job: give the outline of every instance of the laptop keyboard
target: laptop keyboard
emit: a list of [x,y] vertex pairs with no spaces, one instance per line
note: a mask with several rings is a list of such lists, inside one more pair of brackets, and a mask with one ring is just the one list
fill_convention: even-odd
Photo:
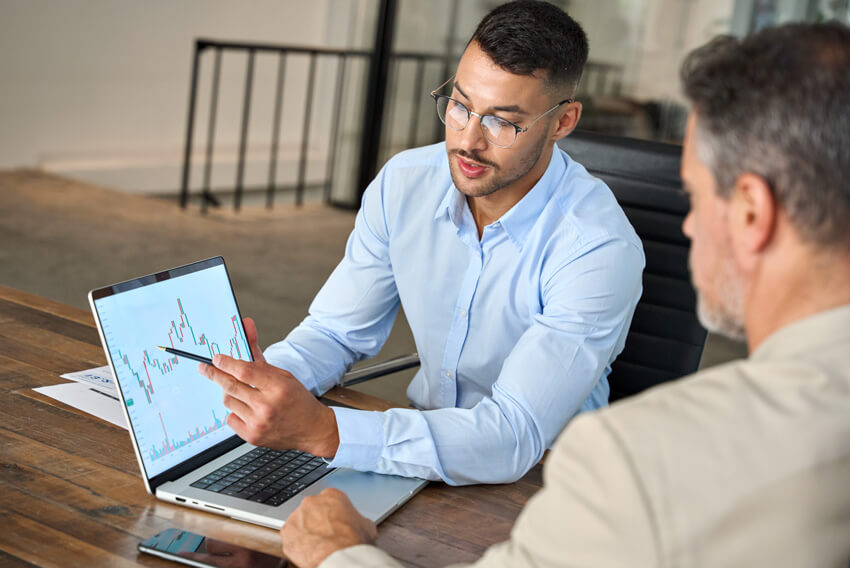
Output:
[[294,450],[274,450],[258,447],[191,484],[193,487],[273,506],[278,506],[314,482],[334,470],[327,468],[325,461],[310,454]]

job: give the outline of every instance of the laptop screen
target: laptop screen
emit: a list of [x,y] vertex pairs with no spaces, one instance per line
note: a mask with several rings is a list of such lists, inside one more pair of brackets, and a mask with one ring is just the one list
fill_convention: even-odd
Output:
[[235,434],[224,422],[229,411],[223,406],[221,388],[199,374],[197,362],[161,351],[157,346],[171,347],[207,357],[220,353],[244,360],[251,359],[238,308],[222,257],[218,257],[93,291],[92,300],[123,399],[145,473],[149,479],[180,464]]

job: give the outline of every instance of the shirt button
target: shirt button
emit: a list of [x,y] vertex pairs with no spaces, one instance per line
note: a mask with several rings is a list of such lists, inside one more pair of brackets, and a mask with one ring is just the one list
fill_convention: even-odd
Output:
[[444,373],[445,377],[449,378],[450,380],[452,377],[452,372],[447,370]]
[[466,317],[468,312],[467,311],[466,309],[462,309],[460,312],[460,317]]

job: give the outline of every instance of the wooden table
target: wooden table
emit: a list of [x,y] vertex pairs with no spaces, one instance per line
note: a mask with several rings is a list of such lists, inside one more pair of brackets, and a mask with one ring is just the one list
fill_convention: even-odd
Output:
[[[136,552],[136,543],[172,526],[280,555],[278,532],[159,501],[145,492],[127,431],[34,392],[32,388],[65,382],[57,375],[106,364],[91,313],[0,285],[0,566],[120,566],[133,564],[171,566],[175,564]],[[518,482],[507,485],[454,488],[434,482],[379,526],[379,545],[404,563],[414,566],[435,566],[476,559],[488,545],[504,540],[523,505],[542,484],[540,464]],[[328,397],[358,408],[381,410],[391,405],[381,400],[347,389],[334,389]]]

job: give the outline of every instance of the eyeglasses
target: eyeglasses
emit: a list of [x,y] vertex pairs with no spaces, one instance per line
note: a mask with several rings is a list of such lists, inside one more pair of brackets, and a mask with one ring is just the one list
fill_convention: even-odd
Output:
[[574,102],[572,98],[566,99],[558,103],[537,117],[524,128],[503,118],[490,114],[481,115],[471,110],[461,102],[448,96],[436,94],[455,77],[452,77],[430,93],[436,102],[438,115],[442,123],[456,131],[462,130],[467,126],[471,115],[478,117],[485,137],[492,144],[501,148],[509,148],[514,144],[518,135],[526,132],[539,120],[564,104]]

